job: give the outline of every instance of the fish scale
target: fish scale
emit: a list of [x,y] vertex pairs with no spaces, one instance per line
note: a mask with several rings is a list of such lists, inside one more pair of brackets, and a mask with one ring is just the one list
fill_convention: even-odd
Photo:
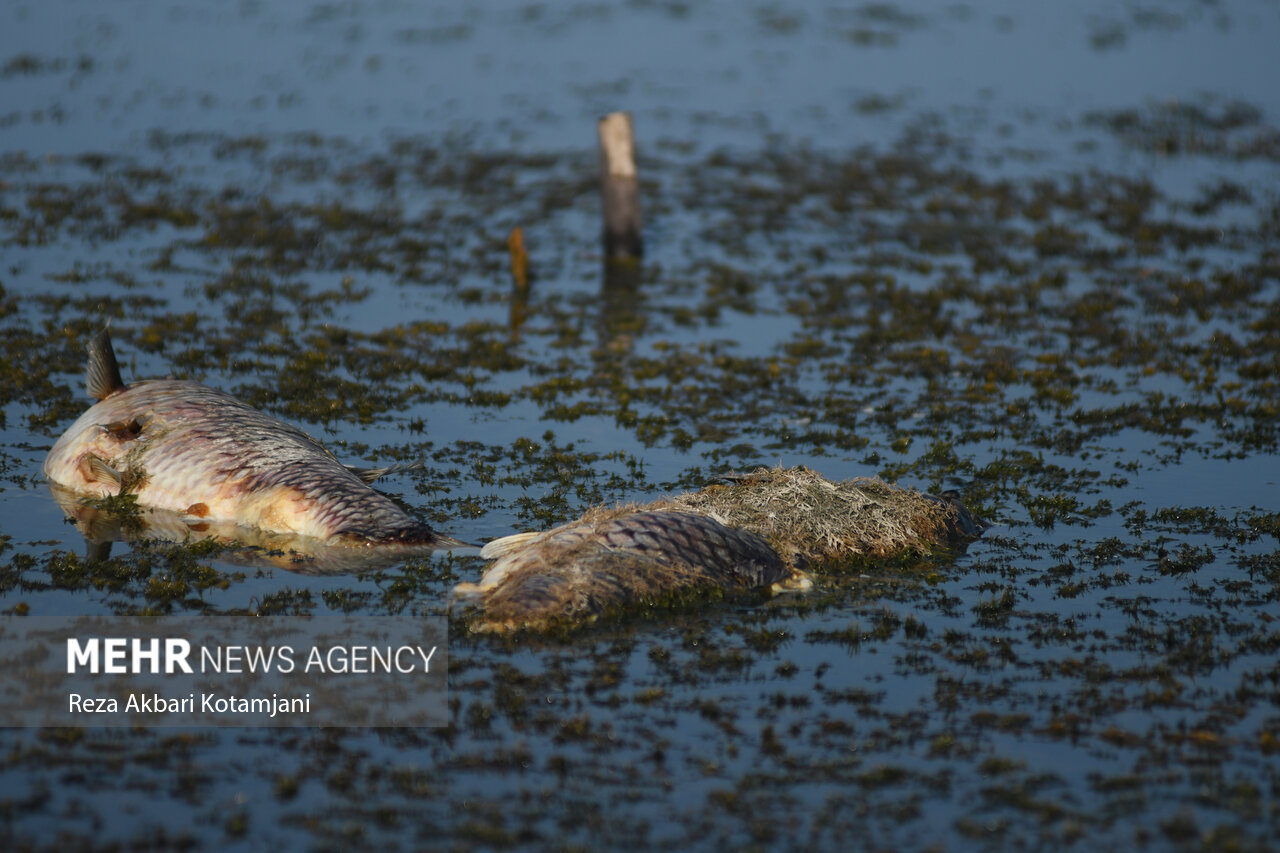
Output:
[[727,528],[709,517],[674,512],[637,512],[608,522],[597,529],[596,534],[610,548],[629,550],[662,559],[696,562],[727,577],[752,577],[758,565],[781,565],[780,560],[772,548],[760,538],[752,534]]

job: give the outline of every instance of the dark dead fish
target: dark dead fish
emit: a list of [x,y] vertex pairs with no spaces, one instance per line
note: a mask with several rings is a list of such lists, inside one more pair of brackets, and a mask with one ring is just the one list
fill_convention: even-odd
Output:
[[767,543],[754,534],[729,528],[711,518],[690,513],[622,510],[596,511],[574,523],[543,533],[519,534],[489,543],[480,554],[496,561],[477,584],[460,584],[454,591],[461,599],[480,606],[482,613],[470,623],[473,630],[502,632],[527,628],[572,627],[615,613],[707,590],[807,589],[808,578],[787,566]]
[[44,474],[55,484],[86,496],[112,496],[128,490],[141,506],[162,509],[207,522],[223,522],[278,533],[309,537],[330,545],[395,545],[435,548],[459,547],[466,544],[439,534],[368,485],[368,481],[393,469],[365,471],[346,467],[309,434],[250,407],[226,393],[191,381],[164,379],[124,385],[105,329],[89,342],[88,394],[98,400],[56,442],[44,463]]
[[958,549],[982,534],[987,525],[968,510],[956,495],[934,496],[868,478],[834,482],[804,467],[759,470],[695,492],[666,497],[645,506],[611,510],[592,510],[583,519],[546,533],[519,534],[490,542],[480,556],[496,560],[477,584],[460,584],[456,594],[478,607],[472,618],[472,630],[492,631],[580,624],[606,613],[699,587],[805,589],[812,585],[804,570],[817,571],[855,557],[880,558]]

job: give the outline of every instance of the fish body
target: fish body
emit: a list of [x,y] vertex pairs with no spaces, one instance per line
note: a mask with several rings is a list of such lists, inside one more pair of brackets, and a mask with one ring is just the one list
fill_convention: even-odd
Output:
[[493,541],[482,550],[482,557],[497,558],[478,583],[459,585],[457,594],[482,605],[483,615],[471,624],[474,630],[494,631],[576,625],[632,607],[711,590],[745,590],[804,585],[807,579],[787,567],[765,540],[746,531],[732,529],[707,516],[667,511],[599,511],[581,520],[545,533],[522,534]]
[[440,535],[368,485],[357,470],[347,468],[309,434],[253,408],[226,393],[192,381],[165,379],[123,385],[104,331],[90,345],[89,391],[100,400],[81,415],[57,441],[44,462],[44,474],[56,485],[93,498],[131,492],[141,506],[167,510],[210,522],[229,522],[266,531],[314,538],[329,544],[397,544],[448,548],[464,544]]
[[834,482],[804,467],[768,469],[727,477],[728,485],[712,484],[699,491],[673,495],[641,507],[590,510],[582,519],[544,533],[523,533],[495,540],[483,548],[480,556],[495,560],[477,584],[460,584],[455,590],[459,598],[477,606],[470,619],[473,631],[499,631],[579,625],[611,612],[692,590],[766,588],[774,591],[810,589],[812,582],[804,570],[819,572],[850,562],[958,550],[981,535],[988,525],[966,508],[956,494],[934,496],[868,478]]

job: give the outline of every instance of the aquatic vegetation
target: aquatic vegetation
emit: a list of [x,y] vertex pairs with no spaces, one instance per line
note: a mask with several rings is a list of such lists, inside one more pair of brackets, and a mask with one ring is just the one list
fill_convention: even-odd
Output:
[[142,542],[125,556],[91,555],[85,559],[69,551],[53,551],[38,559],[26,554],[12,554],[8,562],[0,566],[0,586],[21,591],[29,596],[27,612],[31,601],[41,602],[40,592],[50,590],[98,590],[111,594],[118,610],[139,612],[156,609],[162,612],[175,607],[202,609],[208,606],[207,595],[214,591],[226,590],[245,577],[241,572],[220,570],[212,565],[225,546],[212,542],[184,545]]
[[[284,133],[157,132],[113,151],[0,153],[0,442],[0,616],[15,623],[56,613],[182,609],[290,620],[325,612],[408,621],[441,612],[453,586],[485,570],[476,556],[418,557],[346,575],[298,572],[287,550],[260,544],[250,565],[216,543],[140,541],[119,528],[137,503],[117,494],[77,519],[126,540],[112,557],[79,556],[79,532],[62,523],[37,474],[48,445],[81,413],[82,342],[109,320],[131,374],[201,381],[302,427],[360,466],[422,461],[382,489],[410,516],[468,540],[571,523],[589,509],[688,491],[697,511],[760,535],[785,563],[803,555],[815,589],[778,597],[714,582],[614,612],[587,631],[478,638],[461,619],[450,630],[450,724],[439,730],[165,733],[76,729],[7,733],[1,820],[18,839],[65,846],[194,846],[276,835],[295,847],[413,846],[428,838],[511,846],[1081,847],[1266,848],[1276,836],[1278,521],[1267,484],[1280,439],[1280,319],[1272,109],[1213,97],[1018,111],[1001,102],[929,113],[927,92],[861,80],[804,127],[854,128],[828,145],[779,118],[650,111],[643,167],[647,258],[625,274],[600,269],[594,152],[522,137],[527,129],[573,122],[511,119],[511,134],[369,133],[367,139]],[[878,4],[846,11],[751,10],[745,37],[782,52],[801,36],[856,56],[914,47],[992,19],[959,7],[926,15]],[[914,517],[881,551],[869,543],[814,552],[784,534],[816,519],[753,508],[734,472],[805,465],[854,484],[780,486],[786,507],[895,507]],[[520,31],[589,31],[592,19],[697,20],[715,5],[635,3],[510,12]],[[7,86],[39,79],[70,100],[108,66],[34,51],[10,57]],[[1164,30],[1136,8],[1078,28],[1107,52]],[[403,44],[455,47],[498,23],[480,8],[465,26],[404,32]],[[655,81],[575,88],[571,112],[625,95],[680,99]],[[993,528],[958,552],[951,503],[924,499],[954,489]],[[306,13],[311,35],[340,30],[375,8],[331,4]],[[521,227],[530,283],[521,312],[513,311],[509,234]],[[77,120],[7,107],[0,129]],[[1235,9],[1178,9],[1187,32]],[[355,40],[360,58],[385,75],[396,57]]]

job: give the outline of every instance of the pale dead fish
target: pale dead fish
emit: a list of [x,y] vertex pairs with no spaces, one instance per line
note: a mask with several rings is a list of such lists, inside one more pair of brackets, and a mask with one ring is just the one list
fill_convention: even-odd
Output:
[[833,482],[804,467],[758,470],[700,490],[660,499],[646,506],[590,511],[580,520],[545,533],[516,534],[488,543],[480,556],[496,560],[477,584],[460,584],[455,591],[459,599],[476,607],[471,619],[472,630],[495,631],[581,624],[609,611],[663,599],[693,588],[759,588],[803,590],[813,585],[804,570],[818,571],[853,558],[878,558],[958,549],[982,534],[988,525],[969,511],[955,495],[934,496],[871,479]]
[[501,632],[528,628],[573,627],[612,613],[668,603],[709,590],[794,589],[807,588],[808,578],[787,566],[763,539],[745,531],[731,529],[706,516],[675,512],[623,510],[594,512],[583,519],[545,533],[520,534],[491,542],[481,552],[482,557],[497,558],[478,584],[460,584],[454,591],[461,600],[480,605],[482,613],[470,623],[473,630]]
[[440,534],[367,485],[379,475],[410,466],[368,470],[347,468],[309,434],[246,405],[228,394],[192,381],[165,379],[124,385],[105,329],[90,341],[87,377],[88,394],[98,400],[57,441],[43,464],[49,481],[84,496],[103,497],[130,491],[140,506],[172,511],[195,521],[224,522],[275,533],[312,538],[328,545],[393,545],[432,548],[462,547],[466,544]]

